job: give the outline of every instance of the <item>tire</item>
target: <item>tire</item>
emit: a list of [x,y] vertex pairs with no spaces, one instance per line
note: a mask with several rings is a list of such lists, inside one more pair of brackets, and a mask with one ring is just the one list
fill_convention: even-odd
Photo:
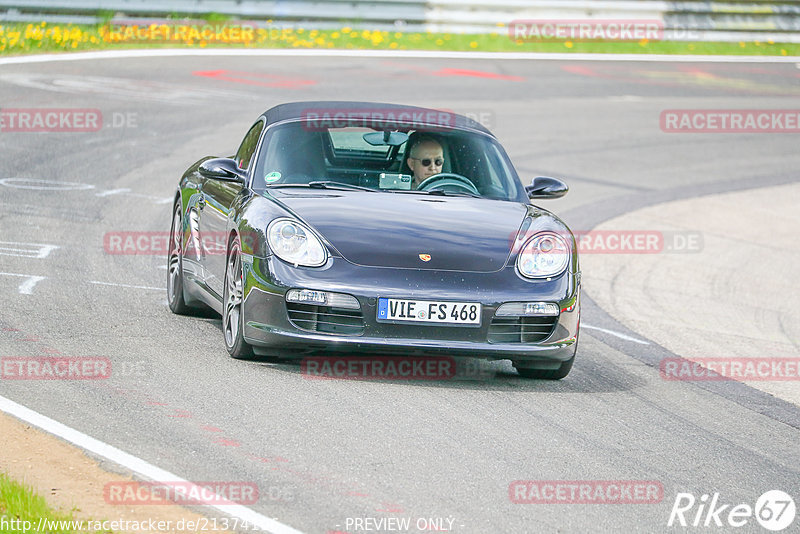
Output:
[[179,200],[175,205],[175,209],[173,214],[169,243],[167,279],[168,304],[171,311],[176,314],[185,315],[194,315],[198,310],[186,304],[184,297],[183,284],[183,267],[182,260],[183,246],[182,239],[183,233],[181,204]]
[[575,357],[573,353],[573,357],[562,363],[558,369],[540,369],[520,367],[519,368],[515,362],[514,366],[520,375],[525,378],[535,379],[559,380],[566,377],[570,372],[574,362]]
[[252,359],[254,355],[252,346],[246,343],[243,336],[243,290],[244,286],[243,271],[241,259],[241,247],[239,237],[237,236],[231,239],[228,249],[223,296],[223,335],[226,348],[233,359]]

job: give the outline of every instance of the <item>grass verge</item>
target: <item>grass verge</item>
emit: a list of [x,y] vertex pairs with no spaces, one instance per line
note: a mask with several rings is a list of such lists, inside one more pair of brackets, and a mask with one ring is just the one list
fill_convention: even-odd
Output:
[[112,24],[85,25],[36,23],[0,25],[0,55],[16,55],[70,51],[157,48],[240,48],[400,50],[423,50],[509,52],[659,54],[800,56],[800,44],[767,42],[735,42],[615,41],[582,41],[532,42],[514,41],[499,27],[498,33],[479,34],[413,33],[359,30],[345,26],[337,30],[258,28],[251,24],[232,21],[184,22],[175,20],[168,23],[145,26],[123,26]]
[[47,504],[44,498],[35,493],[32,489],[10,478],[4,473],[0,472],[0,533],[4,534],[8,533],[35,532],[41,521],[42,531],[55,534],[69,534],[80,532],[78,523],[69,515],[54,511]]

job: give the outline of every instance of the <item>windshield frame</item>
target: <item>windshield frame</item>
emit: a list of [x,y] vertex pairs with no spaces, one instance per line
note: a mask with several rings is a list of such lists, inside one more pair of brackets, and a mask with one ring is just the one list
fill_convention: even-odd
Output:
[[[449,126],[437,124],[423,124],[398,120],[391,123],[394,131],[419,131],[449,134],[461,133],[479,137],[494,148],[501,164],[506,168],[501,170],[508,172],[507,180],[514,190],[506,191],[507,197],[502,198],[487,196],[474,197],[489,200],[530,203],[523,184],[510,158],[497,138],[493,134],[465,126]],[[251,173],[248,183],[249,188],[257,193],[262,194],[273,187],[287,184],[277,184],[273,186],[265,183],[257,184],[257,177],[263,175],[265,163],[265,152],[268,148],[268,140],[276,128],[296,123],[313,122],[307,119],[298,117],[278,121],[268,124],[263,130],[255,156],[256,162],[250,168]],[[402,190],[374,189],[382,193],[394,193]],[[427,191],[412,190],[403,192],[410,193],[427,194]],[[363,121],[354,121],[353,127],[363,127]],[[295,184],[301,186],[304,184]]]

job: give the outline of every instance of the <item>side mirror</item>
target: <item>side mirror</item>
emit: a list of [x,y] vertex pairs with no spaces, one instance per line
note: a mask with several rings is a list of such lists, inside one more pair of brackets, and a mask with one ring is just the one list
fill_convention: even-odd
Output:
[[569,190],[568,186],[562,181],[556,178],[539,176],[533,179],[531,185],[525,187],[529,199],[553,199],[563,197]]
[[246,180],[246,178],[242,171],[238,168],[236,163],[233,159],[225,158],[212,158],[201,163],[198,170],[202,176],[213,179],[244,184]]

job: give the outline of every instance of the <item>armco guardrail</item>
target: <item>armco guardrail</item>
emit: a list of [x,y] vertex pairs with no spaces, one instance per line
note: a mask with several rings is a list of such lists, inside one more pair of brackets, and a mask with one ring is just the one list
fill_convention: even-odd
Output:
[[99,12],[116,13],[115,17],[127,20],[152,17],[164,17],[176,13],[193,16],[215,13],[274,27],[301,26],[308,28],[333,28],[348,25],[357,28],[409,31],[432,31],[456,33],[507,33],[509,24],[515,20],[657,20],[663,25],[665,40],[800,42],[800,0],[751,0],[666,2],[658,0],[281,0],[165,0],[159,3],[148,0],[0,0],[0,21],[100,22]]

